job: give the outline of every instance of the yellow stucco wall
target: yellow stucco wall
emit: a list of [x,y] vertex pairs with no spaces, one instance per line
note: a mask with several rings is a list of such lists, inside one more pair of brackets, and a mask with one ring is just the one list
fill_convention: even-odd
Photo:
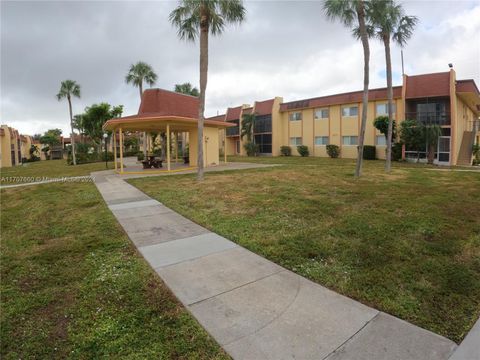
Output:
[[[294,137],[302,137],[302,144],[308,146],[311,156],[327,157],[326,149],[326,145],[315,145],[315,137],[320,136],[329,136],[329,144],[333,144],[340,147],[340,157],[347,158],[355,158],[357,155],[357,145],[343,145],[343,136],[358,136],[361,123],[362,103],[350,103],[348,104],[335,105],[313,109],[313,108],[284,112],[279,117],[281,125],[273,133],[273,139],[283,139],[280,145],[273,143],[273,155],[279,155],[280,146],[285,145],[291,146],[292,150],[292,155],[298,155],[296,147],[290,144],[290,139]],[[370,101],[368,105],[368,111],[365,135],[365,145],[376,145],[376,136],[382,134],[372,125],[376,116],[376,105],[387,103],[386,99],[381,101]],[[358,115],[342,117],[342,109],[345,106],[358,106]],[[395,119],[403,119],[403,103],[401,99],[394,99],[396,108]],[[322,109],[329,109],[329,117],[325,119],[314,119],[315,111]],[[289,121],[289,115],[294,112],[302,112],[302,120],[294,121]],[[377,146],[376,152],[378,158],[385,159],[385,146]]]
[[[204,127],[204,137],[203,135],[204,142],[203,148],[204,156],[204,166],[210,166],[219,164],[219,150],[220,146],[219,139],[219,132],[218,128],[214,127]],[[198,129],[191,129],[189,135],[189,152],[190,164],[195,167],[197,163],[198,153]]]

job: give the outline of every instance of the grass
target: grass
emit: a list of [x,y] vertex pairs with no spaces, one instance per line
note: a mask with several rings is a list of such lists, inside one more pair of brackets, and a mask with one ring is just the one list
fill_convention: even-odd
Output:
[[[217,359],[229,358],[173,296],[136,251],[102,200],[94,185],[90,183],[64,183],[1,190],[1,234],[1,348],[0,355],[1,359],[36,358],[72,358],[83,359],[106,358]],[[79,175],[97,168],[97,164],[67,168],[59,162],[47,161],[25,168],[29,175],[45,173],[52,176]],[[63,167],[68,172],[60,172]]]
[[291,270],[338,292],[449,338],[459,343],[480,315],[480,198],[480,173],[433,171],[423,165],[394,164],[393,173],[386,175],[383,170],[384,163],[380,161],[365,161],[363,178],[357,180],[353,178],[354,162],[350,160],[319,158],[232,158],[233,161],[251,161],[265,163],[281,163],[285,166],[236,172],[207,173],[205,181],[198,185],[193,174],[164,177],[154,177],[129,180],[133,185],[194,221]]
[[[48,161],[42,161],[27,163],[23,165],[6,168],[1,168],[1,183],[5,184],[23,182],[33,182],[41,180],[44,178],[49,178],[73,176],[83,176],[90,175],[90,172],[106,170],[105,162],[99,162],[74,166],[67,164],[66,160],[50,160]],[[11,177],[23,177],[23,179],[11,179]],[[110,169],[113,168],[113,162],[108,164]]]

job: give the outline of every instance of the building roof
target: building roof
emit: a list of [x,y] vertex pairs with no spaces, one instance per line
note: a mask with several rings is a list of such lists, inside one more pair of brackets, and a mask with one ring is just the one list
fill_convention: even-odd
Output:
[[268,99],[270,100],[260,101],[256,101],[255,104],[255,113],[258,115],[267,115],[272,113],[272,110],[274,102],[275,99]]
[[237,106],[239,107],[229,108],[227,109],[225,121],[227,121],[236,120],[240,118],[240,115],[242,110],[242,106]]
[[199,99],[196,97],[188,95],[157,88],[158,89],[148,89],[143,92],[140,107],[137,115],[146,116],[175,116],[193,118],[198,118],[198,111]]
[[245,114],[251,114],[253,110],[253,107],[247,107],[249,108],[244,108],[242,111],[242,115]]
[[225,116],[226,116],[225,114],[221,114],[221,115],[212,116],[212,117],[205,118],[205,120],[212,121],[225,121]]
[[[355,91],[351,92],[331,95],[307,99],[282,103],[280,106],[280,111],[286,111],[296,109],[310,108],[352,103],[357,103],[362,101],[363,91]],[[382,100],[387,100],[387,88],[369,89],[369,101]],[[401,86],[393,86],[393,98],[401,98],[402,88]]]
[[450,96],[450,72],[442,72],[440,73],[435,73],[410,76],[406,76],[406,99],[430,97]]
[[478,96],[480,96],[480,92],[478,88],[473,79],[467,79],[463,80],[457,80],[457,84],[456,89],[457,92],[470,92],[474,93]]

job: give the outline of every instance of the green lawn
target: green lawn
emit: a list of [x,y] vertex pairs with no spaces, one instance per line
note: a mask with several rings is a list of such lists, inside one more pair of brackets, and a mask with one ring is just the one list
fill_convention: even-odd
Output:
[[[73,176],[83,176],[90,175],[91,172],[96,171],[106,170],[105,162],[101,162],[78,165],[77,166],[67,165],[66,160],[50,160],[48,161],[40,161],[7,168],[2,168],[0,171],[1,176],[0,179],[2,184],[25,182],[32,182],[41,180],[44,178],[49,178]],[[111,170],[114,167],[111,161],[108,165]],[[23,179],[11,179],[11,177],[23,177]]]
[[[136,251],[104,203],[94,185],[90,183],[65,183],[40,185],[1,191],[1,265],[1,322],[0,331],[2,359],[67,358],[87,359],[108,358],[164,359],[220,359],[229,358],[173,296]],[[47,161],[25,168],[27,175],[17,168],[15,175],[61,176],[87,174],[90,170],[102,168],[98,164],[66,168],[59,162]]]
[[356,181],[353,177],[354,163],[351,159],[297,158],[234,158],[230,160],[285,164],[279,167],[222,173],[207,173],[205,181],[198,185],[193,174],[129,180],[138,188],[189,218],[263,256],[331,289],[459,342],[466,334],[480,314],[480,173],[433,171],[423,165],[394,164],[395,170],[389,175],[385,175],[382,161],[365,161],[363,178]]

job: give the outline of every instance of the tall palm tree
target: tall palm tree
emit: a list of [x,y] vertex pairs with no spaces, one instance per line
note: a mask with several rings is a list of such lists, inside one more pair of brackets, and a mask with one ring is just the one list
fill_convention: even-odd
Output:
[[70,120],[71,134],[71,139],[72,155],[73,165],[76,165],[75,143],[74,130],[74,124],[73,119],[72,106],[71,102],[72,96],[75,97],[80,98],[81,94],[80,87],[81,86],[72,80],[66,80],[61,82],[61,86],[59,92],[56,96],[59,102],[64,98],[68,99],[69,109]]
[[418,20],[415,16],[405,16],[403,7],[399,4],[396,4],[394,0],[382,0],[380,1],[373,1],[369,4],[368,11],[374,36],[383,42],[385,51],[387,86],[388,108],[388,116],[389,120],[388,124],[387,147],[385,170],[390,173],[391,167],[391,159],[393,130],[393,97],[392,74],[390,43],[391,40],[403,48],[412,35],[413,31]]
[[214,35],[221,35],[224,30],[226,23],[239,24],[245,19],[245,9],[241,0],[180,0],[179,6],[170,13],[170,20],[174,26],[178,27],[178,36],[182,39],[190,41],[195,41],[199,36],[200,48],[200,87],[198,117],[198,157],[197,162],[198,172],[197,176],[198,180],[202,180],[204,171],[203,152],[203,138],[204,116],[205,103],[208,69],[208,48],[209,34]]
[[[143,86],[144,82],[151,86],[155,83],[157,79],[157,75],[149,64],[140,61],[135,64],[132,64],[125,78],[126,83],[130,85],[130,83],[139,88],[140,101],[143,93]],[[147,140],[146,131],[143,134],[143,149],[144,155],[146,158],[147,146]]]
[[198,97],[199,96],[199,92],[197,88],[192,86],[192,84],[188,82],[181,84],[176,84],[175,86],[175,90],[173,91],[184,94]]
[[362,172],[363,154],[364,140],[367,116],[369,77],[369,66],[370,52],[368,39],[366,5],[370,0],[325,0],[324,5],[324,10],[328,18],[332,20],[339,20],[347,27],[351,28],[355,36],[361,40],[364,54],[364,82],[362,108],[362,113],[361,126],[359,135],[357,159],[355,173],[355,177],[360,177]]

